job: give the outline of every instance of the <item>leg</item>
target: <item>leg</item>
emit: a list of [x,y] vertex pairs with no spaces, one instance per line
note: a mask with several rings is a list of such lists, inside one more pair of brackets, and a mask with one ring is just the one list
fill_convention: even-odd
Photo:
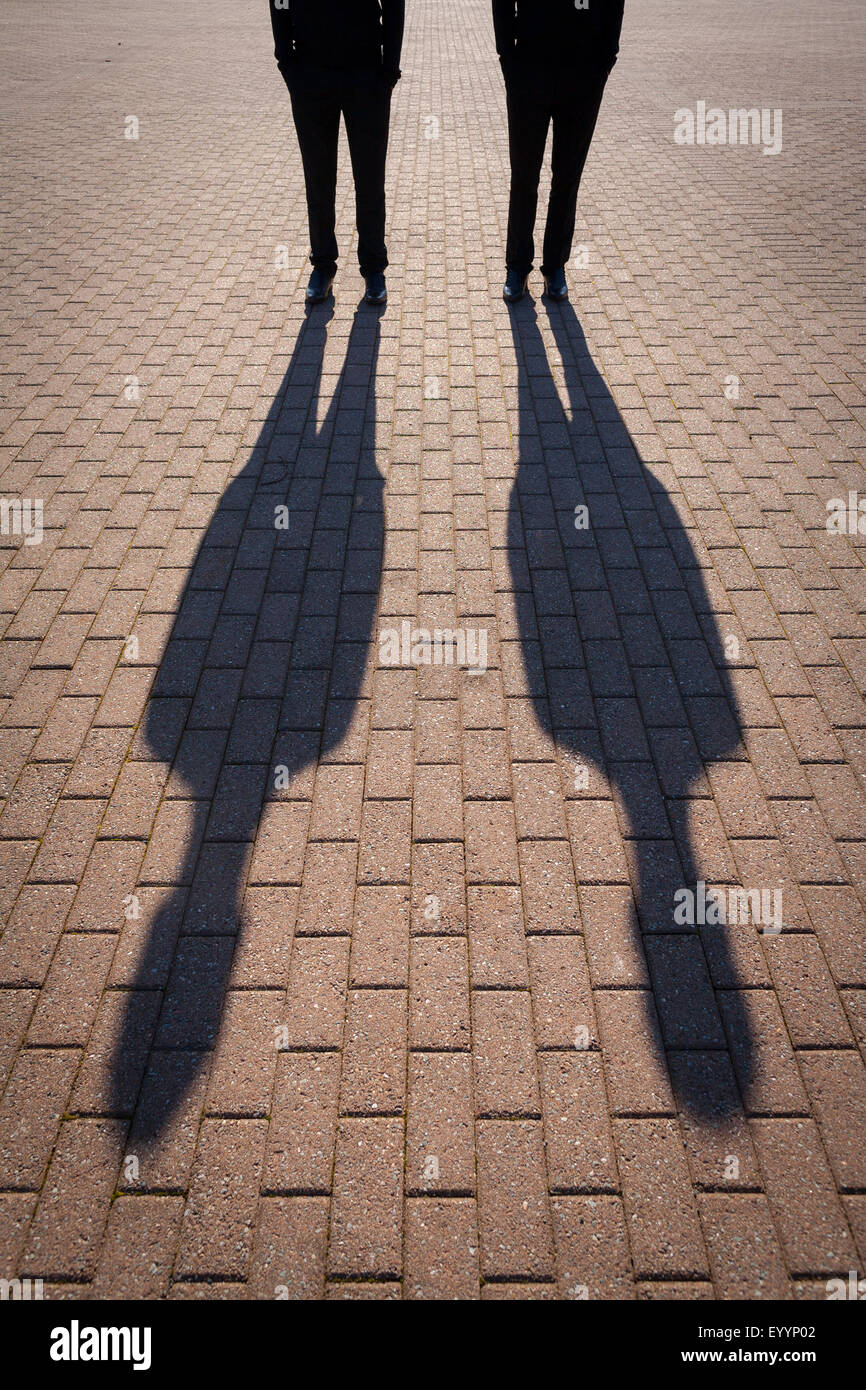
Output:
[[340,106],[338,94],[323,87],[308,84],[294,77],[289,87],[296,130],[304,169],[311,247],[311,260],[314,267],[330,275],[336,273],[338,249],[335,233],[335,209]]
[[388,259],[385,237],[386,213],[385,178],[390,119],[391,85],[377,74],[372,80],[357,80],[346,87],[343,99],[343,111],[355,182],[358,253],[361,274],[365,277],[386,270]]
[[534,243],[533,236],[537,205],[538,187],[551,113],[549,104],[538,84],[521,76],[509,80],[506,87],[511,178],[506,255],[506,266],[528,276],[532,268],[534,257]]
[[580,84],[576,92],[560,96],[556,102],[553,117],[552,177],[543,252],[542,272],[547,275],[567,264],[572,250],[579,185],[594,131],[604,90],[604,78],[593,75],[578,79]]

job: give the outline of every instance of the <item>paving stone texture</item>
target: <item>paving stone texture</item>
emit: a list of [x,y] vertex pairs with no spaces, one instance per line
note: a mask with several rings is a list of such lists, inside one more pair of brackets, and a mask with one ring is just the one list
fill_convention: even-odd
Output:
[[[631,0],[582,194],[569,305],[532,298],[510,313],[500,298],[508,178],[504,99],[487,0],[411,0],[389,160],[390,305],[383,314],[360,306],[346,146],[337,197],[343,265],[334,303],[305,316],[306,223],[300,163],[263,0],[43,6],[3,4],[2,557],[0,1079],[0,1276],[41,1279],[50,1298],[825,1298],[827,1278],[866,1266],[866,724],[863,418],[863,5]],[[782,149],[676,143],[675,112],[698,104],[783,114]],[[461,631],[465,664],[389,664],[404,628]]]

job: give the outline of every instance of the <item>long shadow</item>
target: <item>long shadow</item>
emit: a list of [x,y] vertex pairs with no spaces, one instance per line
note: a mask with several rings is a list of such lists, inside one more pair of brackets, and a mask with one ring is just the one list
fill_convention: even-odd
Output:
[[376,377],[381,314],[363,306],[357,310],[324,419],[317,420],[332,309],[327,304],[304,319],[285,376],[247,463],[225,490],[192,563],[145,714],[143,727],[148,756],[171,765],[168,794],[194,802],[180,867],[148,927],[112,1062],[113,1113],[129,1114],[135,1102],[150,1001],[161,985],[166,987],[147,1070],[135,1111],[132,1142],[145,1144],[164,1130],[191,1089],[214,1046],[243,917],[243,899],[254,842],[263,812],[288,784],[339,744],[350,727],[366,669],[381,577],[384,481],[375,463]]
[[[682,925],[674,920],[675,893],[703,879],[689,816],[707,792],[705,765],[740,751],[741,716],[700,564],[684,524],[664,487],[643,463],[591,354],[571,304],[545,304],[567,394],[568,410],[560,399],[533,302],[527,299],[509,312],[518,367],[519,465],[509,507],[509,552],[525,675],[538,721],[580,775],[579,789],[593,796],[593,778],[607,778],[622,810],[636,908],[631,920],[648,965],[650,990],[644,990],[647,1034],[660,1060],[668,1049],[678,1051],[672,1078],[680,1105],[706,1122],[720,1121],[740,1108],[730,1068],[718,1066],[719,1054],[730,1049],[744,1098],[753,1076],[753,1040],[740,995],[729,933],[743,927]],[[718,1012],[713,984],[724,989],[724,1029]]]

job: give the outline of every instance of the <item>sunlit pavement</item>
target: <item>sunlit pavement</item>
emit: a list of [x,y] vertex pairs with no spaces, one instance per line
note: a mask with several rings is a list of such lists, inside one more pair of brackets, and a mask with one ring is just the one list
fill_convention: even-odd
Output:
[[389,160],[389,307],[361,308],[346,147],[338,192],[342,260],[334,302],[305,315],[306,217],[299,159],[263,0],[137,6],[90,0],[53,10],[9,0],[3,7],[2,554],[0,1085],[0,1277],[42,1280],[45,1298],[827,1298],[827,1281],[866,1264],[866,959],[866,777],[863,408],[863,14],[856,2],[627,0],[623,38],[582,189],[568,306],[531,298],[510,312],[501,300],[508,170],[504,99],[487,0],[411,0]]

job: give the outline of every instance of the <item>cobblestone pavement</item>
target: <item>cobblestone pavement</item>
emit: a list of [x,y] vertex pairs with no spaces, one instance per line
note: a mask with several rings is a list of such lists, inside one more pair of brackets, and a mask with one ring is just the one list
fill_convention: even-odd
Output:
[[[214,0],[206,7],[85,0],[59,9],[4,3],[2,451],[2,908],[0,956],[0,1275],[42,1278],[46,1297],[825,1298],[827,1278],[866,1266],[866,960],[866,752],[862,463],[862,5],[628,0],[622,47],[585,177],[570,306],[501,303],[507,164],[503,94],[486,0],[411,0],[389,165],[391,301],[384,315],[360,307],[346,150],[338,195],[343,268],[334,305],[303,315],[307,236],[299,160],[262,0]],[[782,150],[676,143],[675,111],[713,105],[784,113]],[[458,629],[486,671],[404,661],[403,629]]]

